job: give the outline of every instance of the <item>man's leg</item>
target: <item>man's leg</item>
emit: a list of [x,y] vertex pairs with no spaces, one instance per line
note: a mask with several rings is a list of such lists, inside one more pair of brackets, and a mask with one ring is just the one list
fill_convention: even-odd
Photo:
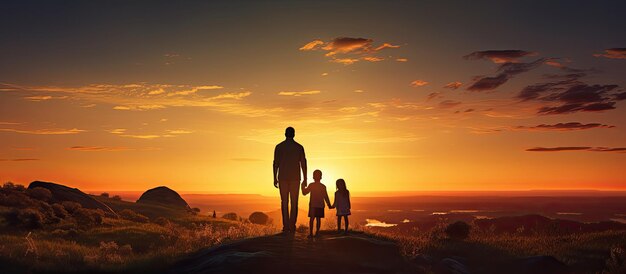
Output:
[[289,231],[291,227],[289,218],[290,218],[288,210],[289,192],[289,182],[284,181],[280,181],[279,186],[281,202],[282,219],[283,225],[283,230],[284,232]]
[[290,223],[288,228],[293,232],[295,232],[296,228],[297,219],[298,213],[298,204],[300,189],[300,182],[296,181],[294,181],[289,183],[289,193],[291,205],[291,210],[289,218]]

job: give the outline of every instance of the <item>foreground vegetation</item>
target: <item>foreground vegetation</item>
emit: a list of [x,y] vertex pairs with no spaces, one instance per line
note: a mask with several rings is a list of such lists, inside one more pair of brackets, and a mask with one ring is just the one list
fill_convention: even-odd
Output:
[[99,210],[82,208],[80,204],[71,202],[49,203],[50,195],[45,189],[26,189],[21,185],[5,184],[0,190],[0,263],[3,273],[20,273],[45,271],[58,272],[125,272],[129,273],[148,272],[157,272],[170,264],[181,256],[199,249],[239,239],[273,234],[277,231],[272,226],[252,224],[246,221],[235,221],[222,218],[217,218],[151,205],[141,205],[103,196],[97,198],[115,210],[119,216],[111,216]]

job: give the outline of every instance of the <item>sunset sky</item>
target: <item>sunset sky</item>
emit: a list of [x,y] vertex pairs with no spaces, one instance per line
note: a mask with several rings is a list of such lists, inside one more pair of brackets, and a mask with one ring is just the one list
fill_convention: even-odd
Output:
[[309,179],[314,168],[324,171],[324,182],[333,189],[336,178],[344,178],[353,192],[386,191],[576,189],[626,189],[626,1],[516,1],[365,1],[351,2],[249,1],[164,2],[160,1],[12,1],[0,3],[0,180],[26,184],[34,180],[53,181],[86,190],[143,190],[160,185],[187,192],[278,194],[271,184],[273,147],[284,139],[284,127],[294,126],[297,139],[305,148],[309,165]]

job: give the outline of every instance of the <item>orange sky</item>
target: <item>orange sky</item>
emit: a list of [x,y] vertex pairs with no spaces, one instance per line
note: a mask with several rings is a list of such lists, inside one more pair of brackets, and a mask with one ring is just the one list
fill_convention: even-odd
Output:
[[[321,7],[304,14],[294,7],[294,14],[280,13],[270,22],[246,9],[239,10],[253,15],[237,21],[236,7],[222,7],[234,15],[222,17],[186,13],[188,21],[174,23],[177,13],[167,28],[149,20],[120,25],[105,17],[81,17],[82,26],[70,26],[52,19],[27,24],[18,20],[16,30],[2,29],[3,36],[13,37],[12,43],[0,44],[4,60],[0,74],[0,180],[26,184],[34,180],[54,181],[87,190],[142,190],[164,184],[176,190],[221,193],[255,193],[277,195],[270,178],[274,145],[282,141],[285,126],[296,127],[296,140],[305,146],[310,171],[322,169],[326,185],[333,185],[336,178],[344,178],[352,191],[513,190],[542,189],[626,189],[626,143],[624,94],[626,53],[611,43],[615,33],[578,32],[576,37],[547,38],[550,31],[527,25],[525,35],[502,34],[478,16],[462,22],[480,29],[466,31],[477,35],[491,32],[489,39],[455,35],[451,26],[430,15],[430,25],[418,24],[408,11],[415,7],[392,6],[401,14],[393,22],[384,13],[368,18],[354,10],[354,18],[343,25],[321,24],[318,29],[305,26],[320,16],[330,22],[343,22],[340,13],[324,13]],[[440,33],[429,40],[408,33]],[[500,18],[502,26],[516,26],[515,19]],[[593,24],[615,19],[610,12]],[[94,36],[93,27],[113,38]],[[563,51],[562,42],[578,45]],[[374,26],[368,23],[371,18],[384,23]],[[74,7],[66,12],[91,12]],[[148,14],[156,13],[160,6],[148,10]],[[126,14],[116,14],[126,23]],[[105,14],[120,11],[104,9]]]

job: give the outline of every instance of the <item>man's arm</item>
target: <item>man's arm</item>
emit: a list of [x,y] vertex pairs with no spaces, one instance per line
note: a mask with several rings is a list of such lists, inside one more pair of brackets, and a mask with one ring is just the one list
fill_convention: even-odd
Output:
[[279,166],[279,161],[280,161],[279,157],[278,146],[276,146],[275,149],[274,153],[273,168],[273,183],[276,188],[278,188],[278,180],[277,178]]
[[307,179],[307,162],[306,160],[304,148],[302,147],[301,155],[300,164],[303,174],[303,184],[308,184]]
[[333,209],[334,207],[335,206],[331,205],[329,197],[326,189],[324,189],[324,198],[329,208],[329,209]]

